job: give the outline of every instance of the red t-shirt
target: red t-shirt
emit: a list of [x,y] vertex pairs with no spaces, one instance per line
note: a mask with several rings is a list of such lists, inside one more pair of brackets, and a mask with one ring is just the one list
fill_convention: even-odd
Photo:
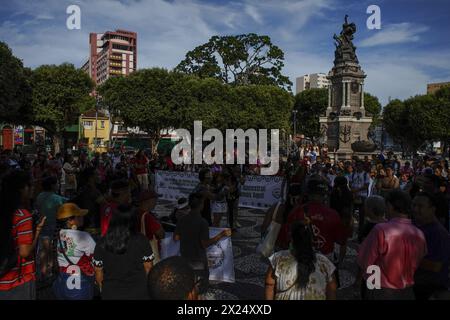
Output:
[[169,156],[165,158],[166,165],[168,166],[169,170],[173,170],[174,168],[174,164],[170,156]]
[[101,235],[104,236],[107,232],[112,215],[119,205],[118,203],[112,201],[102,207],[101,212],[100,220],[101,224]]
[[[34,256],[32,255],[26,258],[18,257],[17,266],[0,278],[0,291],[6,291],[14,288],[27,282],[35,280],[35,265]],[[28,210],[20,209],[15,212],[13,218],[12,235],[14,238],[14,245],[17,251],[20,245],[32,245],[33,241],[33,220],[32,215]]]
[[[154,217],[152,213],[147,213],[145,216],[144,220],[145,228],[145,233],[148,239],[152,240],[158,230],[162,227],[158,220]],[[141,230],[141,226],[142,216],[146,212],[140,212],[139,216],[138,225],[139,230]]]
[[146,174],[148,173],[147,166],[149,161],[145,155],[142,156],[142,157],[134,159],[134,164],[139,166],[138,168],[136,165],[135,170],[135,174],[137,175]]
[[304,220],[305,215],[304,212],[304,206],[307,206],[307,215],[311,220],[314,236],[314,245],[316,250],[325,255],[329,254],[333,252],[335,243],[341,244],[345,244],[346,239],[344,229],[339,214],[334,210],[326,206],[316,202],[309,202],[305,205],[298,206],[292,210],[288,217],[287,224],[284,225],[280,233],[279,241],[281,246],[286,247],[289,245],[289,229],[292,223],[299,220]]

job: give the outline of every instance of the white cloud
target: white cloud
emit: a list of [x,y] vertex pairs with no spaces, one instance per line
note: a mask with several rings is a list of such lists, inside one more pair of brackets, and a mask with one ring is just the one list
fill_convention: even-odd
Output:
[[249,5],[245,5],[245,13],[251,17],[256,23],[261,24],[264,22],[257,8],[253,6]]
[[[141,1],[85,0],[51,0],[31,1],[19,0],[11,4],[17,14],[0,22],[0,41],[6,41],[13,50],[14,54],[23,60],[26,66],[35,67],[42,64],[57,64],[68,61],[79,67],[88,56],[88,32],[102,32],[107,30],[126,29],[138,32],[138,68],[155,67],[173,68],[183,59],[186,52],[207,41],[214,34],[239,34],[251,32],[270,35],[273,43],[285,51],[285,67],[282,72],[288,76],[295,86],[295,78],[306,73],[327,72],[331,69],[334,56],[332,33],[340,31],[333,29],[334,23],[338,29],[341,22],[331,21],[325,14],[336,9],[335,0],[304,0],[300,1],[282,0],[253,0],[231,1],[227,3],[195,0],[145,0]],[[386,25],[374,35],[356,44],[362,48],[357,53],[363,68],[367,74],[366,89],[379,97],[384,104],[389,96],[403,98],[424,92],[427,82],[450,75],[450,50],[407,51],[398,46],[374,47],[382,44],[416,41],[428,28],[407,23],[391,25]],[[81,30],[66,30],[66,6],[77,3],[81,9]],[[440,70],[434,78],[430,69]]]
[[426,26],[417,25],[410,23],[404,22],[406,23],[392,24],[382,27],[382,29],[378,31],[373,31],[377,33],[370,37],[363,40],[359,45],[362,47],[370,47],[390,44],[394,44],[411,42],[415,42],[420,40],[420,34],[427,31],[429,28]]

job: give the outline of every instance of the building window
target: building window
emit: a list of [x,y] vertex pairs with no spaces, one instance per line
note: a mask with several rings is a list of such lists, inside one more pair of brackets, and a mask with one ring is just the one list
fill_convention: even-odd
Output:
[[89,129],[89,130],[93,129],[93,121],[83,121],[83,126],[85,129]]
[[105,121],[101,121],[101,126],[100,126],[103,130],[105,127]]
[[95,146],[99,147],[103,147],[104,145],[103,138],[93,138],[93,142]]

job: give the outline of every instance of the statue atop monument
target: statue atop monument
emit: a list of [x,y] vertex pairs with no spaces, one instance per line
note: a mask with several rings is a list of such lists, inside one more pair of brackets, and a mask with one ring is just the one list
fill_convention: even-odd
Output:
[[347,61],[351,61],[357,63],[359,63],[355,52],[357,48],[353,44],[352,40],[354,39],[354,33],[356,33],[356,27],[355,23],[348,23],[348,15],[345,15],[345,21],[342,27],[342,31],[338,37],[335,33],[333,38],[336,42],[335,44],[336,48],[335,53],[335,58],[334,65]]
[[333,38],[336,46],[334,64],[327,77],[330,81],[330,85],[328,88],[328,106],[325,115],[319,118],[319,121],[324,142],[327,143],[328,147],[335,150],[337,157],[344,159],[351,159],[352,155],[357,155],[362,156],[374,151],[376,147],[370,140],[368,134],[372,121],[372,117],[366,113],[364,102],[364,80],[366,76],[360,65],[355,52],[356,48],[353,43],[355,34],[357,29],[355,23],[348,21],[348,15],[345,15],[345,19],[342,26],[342,30],[339,35],[334,34]]

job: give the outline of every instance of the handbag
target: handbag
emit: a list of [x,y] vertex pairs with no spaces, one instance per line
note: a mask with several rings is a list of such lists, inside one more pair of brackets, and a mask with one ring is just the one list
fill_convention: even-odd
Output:
[[282,202],[278,202],[276,207],[272,216],[272,220],[265,235],[262,240],[260,244],[256,247],[256,252],[267,258],[273,254],[274,250],[275,243],[278,237],[278,235],[281,229],[281,224],[274,221],[274,217],[275,218],[278,212]]
[[[149,240],[152,251],[154,256],[153,265],[157,264],[160,260],[160,256],[158,244],[158,240],[156,239],[154,235],[153,235],[152,239]],[[141,233],[147,237],[145,225],[145,218],[148,213],[149,212],[146,212],[142,215],[141,220]]]

